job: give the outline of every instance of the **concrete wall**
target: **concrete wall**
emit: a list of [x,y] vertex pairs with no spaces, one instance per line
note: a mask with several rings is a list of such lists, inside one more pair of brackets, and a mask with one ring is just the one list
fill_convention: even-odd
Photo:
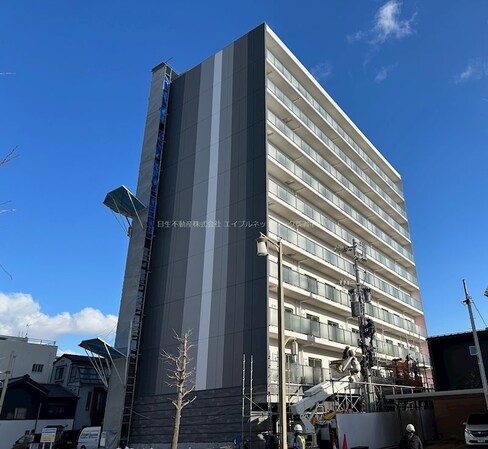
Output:
[[397,447],[399,441],[402,435],[400,428],[398,416],[396,412],[386,412],[382,413],[372,413],[340,414],[336,415],[337,419],[339,442],[339,449],[343,449],[343,443],[344,435],[346,436],[347,446],[349,449],[355,446],[368,446],[369,449],[377,449],[389,447]]
[[[11,378],[23,376],[27,374],[35,381],[41,383],[49,383],[52,370],[52,365],[56,357],[57,350],[57,346],[33,343],[29,343],[27,339],[23,339],[15,337],[11,338],[7,337],[7,339],[0,338],[0,371],[5,372],[8,367],[10,354],[13,350],[15,356]],[[43,365],[42,372],[32,372],[33,364]]]

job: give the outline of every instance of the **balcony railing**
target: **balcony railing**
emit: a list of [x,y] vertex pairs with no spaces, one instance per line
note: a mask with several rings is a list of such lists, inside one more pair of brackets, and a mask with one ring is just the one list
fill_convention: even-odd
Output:
[[[306,236],[296,231],[292,228],[270,217],[269,222],[269,231],[278,237],[297,246],[303,250],[316,256],[325,262],[354,276],[355,272],[354,266],[350,261],[338,256],[337,254]],[[422,311],[422,304],[408,294],[376,275],[366,272],[365,277],[365,282],[411,306]]]
[[[270,176],[269,183],[269,192],[288,204],[289,205],[344,240],[350,243],[353,239],[360,240],[362,239],[336,223],[335,221],[311,204],[298,197],[287,188]],[[366,252],[369,257],[388,268],[418,287],[418,282],[416,276],[384,254],[371,246],[366,246]]]
[[[285,283],[301,288],[318,296],[348,307],[350,306],[350,300],[348,296],[345,292],[339,290],[332,286],[318,280],[311,276],[300,273],[287,266],[284,266],[283,274]],[[412,322],[374,305],[370,303],[366,305],[366,314],[372,317],[380,319],[385,322],[389,323],[408,331],[412,333],[414,337],[420,336],[425,338],[427,335],[426,329]],[[270,261],[270,276],[277,278],[277,263]]]
[[[346,345],[357,346],[358,342],[359,334],[340,328],[339,327],[289,313],[285,313],[285,329],[296,332]],[[408,355],[424,362],[428,359],[428,356],[402,346],[397,346],[392,343],[384,342],[376,338],[374,343],[379,354],[396,358],[404,358]],[[277,326],[277,309],[270,309],[269,319],[270,319],[269,325]]]
[[[285,154],[274,146],[268,143],[268,155],[280,165],[291,172],[298,177],[301,181],[328,201],[332,203],[346,214],[359,223],[395,250],[411,261],[414,262],[413,254],[393,239],[380,228],[370,221],[365,216],[345,202],[341,198],[336,195],[320,181]],[[279,130],[285,126],[272,112],[268,111],[268,121]],[[291,140],[293,136],[288,136]]]
[[[286,68],[270,50],[267,50],[267,58],[270,63],[296,88],[319,113],[342,137],[376,172],[389,186],[391,188],[403,199],[403,193],[401,189],[372,159],[343,129],[327,112],[314,97]],[[338,154],[341,150],[335,145],[332,147]]]
[[[268,80],[268,88],[275,96],[279,100],[299,119],[305,124],[311,132],[329,148],[336,146],[321,129],[289,98],[270,80]],[[352,183],[336,170],[317,152],[309,145],[301,140],[301,147],[306,153],[334,177],[339,177],[341,182],[352,190],[358,196],[378,213],[383,213],[375,203],[367,197]],[[362,174],[362,179],[366,181],[370,187],[374,190],[393,208],[406,220],[406,215],[405,210],[388,196],[379,186],[366,175]],[[344,154],[337,146],[333,151],[341,157],[342,160],[350,165],[356,173],[363,172],[360,167]],[[394,225],[391,221],[391,217],[385,215],[382,217]]]
[[[329,368],[306,366],[308,365],[300,365],[296,363],[286,363],[286,377],[287,383],[292,384],[312,386],[330,380]],[[278,383],[278,369],[277,362],[273,361],[271,364],[269,372],[271,383]]]

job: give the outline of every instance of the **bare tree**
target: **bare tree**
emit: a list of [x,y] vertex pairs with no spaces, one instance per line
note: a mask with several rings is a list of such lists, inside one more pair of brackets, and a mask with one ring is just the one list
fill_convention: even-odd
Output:
[[[6,164],[12,160],[18,157],[18,154],[16,154],[16,149],[17,151],[18,146],[14,146],[1,160],[0,158],[0,167]],[[0,214],[11,212],[15,211],[15,209],[0,209]],[[0,202],[0,207],[5,205],[6,204],[10,203],[10,201],[6,201],[1,203]]]
[[[14,146],[3,158],[4,159],[0,159],[0,167],[4,165],[19,156],[17,155],[19,154],[15,154],[16,150],[17,150],[18,146]],[[12,279],[12,275],[4,268],[2,264],[0,264],[0,269]],[[11,212],[15,211],[15,209],[0,209],[0,214]],[[0,203],[0,207],[5,205],[9,203],[11,201],[4,201],[6,202]]]
[[195,373],[194,369],[188,369],[188,366],[192,359],[188,355],[190,349],[196,346],[188,342],[191,335],[191,330],[190,330],[181,335],[175,334],[175,338],[178,342],[177,354],[172,354],[165,351],[160,352],[163,360],[171,365],[167,376],[171,380],[166,382],[169,386],[176,387],[177,391],[177,397],[171,401],[175,408],[175,414],[171,449],[177,449],[181,418],[183,408],[195,400],[197,396],[193,396],[190,400],[188,396],[194,391],[195,387],[194,379]]
[[0,160],[0,166],[1,166],[9,162],[19,156],[17,155],[19,154],[15,154],[16,150],[17,150],[18,146],[14,146],[4,157],[4,158]]

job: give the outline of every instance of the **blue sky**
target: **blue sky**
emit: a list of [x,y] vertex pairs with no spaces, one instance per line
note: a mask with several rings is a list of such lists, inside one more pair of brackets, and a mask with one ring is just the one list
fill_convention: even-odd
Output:
[[488,1],[476,0],[466,2],[439,0],[422,1],[312,0],[304,2],[240,1],[101,1],[3,0],[0,5],[0,155],[18,144],[17,158],[0,168],[0,202],[11,200],[0,208],[17,210],[0,215],[0,262],[10,275],[0,272],[0,333],[55,339],[62,350],[75,350],[80,339],[97,335],[112,340],[121,291],[128,240],[109,211],[101,203],[106,192],[121,184],[135,190],[152,66],[169,59],[176,71],[184,72],[265,20],[320,81],[328,92],[402,175],[429,335],[469,330],[469,320],[463,300],[462,278],[466,279],[481,316],[476,313],[477,327],[484,328],[488,319],[488,299],[482,296],[488,281],[487,191],[488,136]]

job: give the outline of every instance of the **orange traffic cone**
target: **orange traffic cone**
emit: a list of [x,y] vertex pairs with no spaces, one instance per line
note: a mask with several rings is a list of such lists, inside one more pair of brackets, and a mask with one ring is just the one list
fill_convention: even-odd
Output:
[[342,446],[342,449],[347,449],[347,443],[346,434],[344,434]]

